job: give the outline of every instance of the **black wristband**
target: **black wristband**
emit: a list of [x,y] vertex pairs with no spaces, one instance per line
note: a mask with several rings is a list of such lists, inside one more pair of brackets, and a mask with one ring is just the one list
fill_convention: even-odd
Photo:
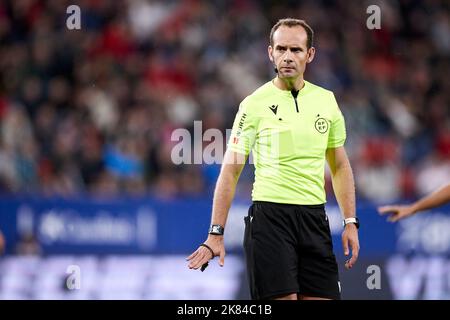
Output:
[[215,255],[212,249],[207,245],[203,243],[199,245],[205,247],[211,252],[212,258],[211,258],[212,260],[215,256]]

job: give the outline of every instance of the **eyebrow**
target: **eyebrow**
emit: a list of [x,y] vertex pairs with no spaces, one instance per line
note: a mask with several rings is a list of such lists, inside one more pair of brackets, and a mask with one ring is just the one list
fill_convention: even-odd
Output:
[[[303,51],[304,49],[302,47],[298,46],[292,46],[290,47],[292,52],[292,50],[298,50]],[[287,49],[288,46],[284,45],[276,45],[275,48],[276,49],[278,50],[283,49]]]

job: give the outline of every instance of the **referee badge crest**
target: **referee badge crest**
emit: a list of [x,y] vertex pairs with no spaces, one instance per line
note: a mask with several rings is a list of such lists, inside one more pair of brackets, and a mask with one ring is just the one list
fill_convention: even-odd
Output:
[[322,134],[327,132],[329,128],[329,125],[327,120],[323,118],[318,118],[315,122],[315,128],[319,133],[323,133]]

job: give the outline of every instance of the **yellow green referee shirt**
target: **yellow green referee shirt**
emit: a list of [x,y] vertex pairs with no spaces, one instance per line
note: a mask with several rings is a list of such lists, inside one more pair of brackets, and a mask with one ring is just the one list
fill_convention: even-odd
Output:
[[235,119],[228,145],[228,150],[247,155],[253,150],[253,161],[255,168],[255,181],[253,186],[252,201],[268,201],[277,203],[300,204],[306,205],[326,203],[326,197],[324,187],[325,153],[327,148],[336,148],[344,145],[346,135],[344,119],[332,92],[306,81],[303,88],[298,92],[278,89],[271,80],[262,86],[242,101]]

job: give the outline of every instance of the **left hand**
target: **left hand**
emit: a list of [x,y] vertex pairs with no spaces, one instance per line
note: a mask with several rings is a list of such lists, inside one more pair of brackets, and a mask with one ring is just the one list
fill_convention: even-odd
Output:
[[345,266],[348,269],[352,268],[356,262],[358,258],[359,250],[359,246],[358,231],[356,225],[352,223],[348,223],[344,228],[342,235],[342,240],[343,248],[345,256],[349,256],[349,245],[351,249],[351,258],[346,261]]

